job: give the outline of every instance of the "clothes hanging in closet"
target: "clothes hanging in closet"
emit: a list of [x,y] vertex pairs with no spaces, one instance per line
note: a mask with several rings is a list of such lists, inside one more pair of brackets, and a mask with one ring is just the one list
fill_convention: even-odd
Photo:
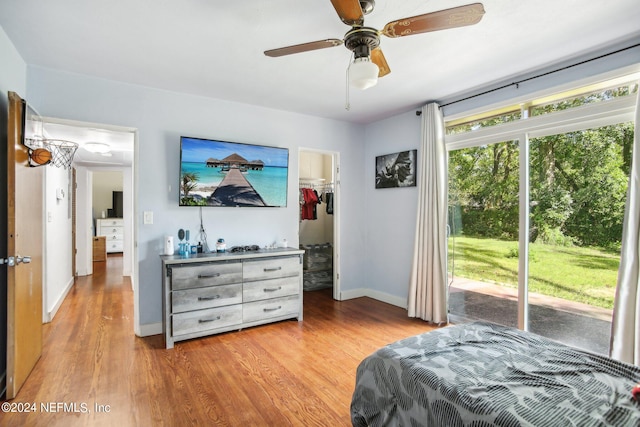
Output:
[[313,220],[317,219],[317,215],[316,206],[320,203],[320,199],[317,193],[314,189],[310,188],[301,188],[302,195],[301,214],[301,219],[305,220]]
[[324,201],[326,205],[326,213],[329,214],[333,214],[334,206],[334,193],[330,192],[326,192],[324,195]]

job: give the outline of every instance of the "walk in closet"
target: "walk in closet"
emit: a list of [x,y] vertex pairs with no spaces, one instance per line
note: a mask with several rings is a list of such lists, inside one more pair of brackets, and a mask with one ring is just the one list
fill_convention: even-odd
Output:
[[334,287],[334,237],[335,199],[334,164],[332,155],[319,152],[307,151],[300,151],[299,196],[300,211],[299,216],[299,236],[300,248],[305,251],[303,258],[303,290],[308,291]]

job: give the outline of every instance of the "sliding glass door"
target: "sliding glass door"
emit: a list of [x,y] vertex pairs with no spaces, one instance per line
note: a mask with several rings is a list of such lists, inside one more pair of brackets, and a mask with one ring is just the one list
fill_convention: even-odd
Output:
[[631,151],[633,139],[633,127],[630,122],[616,125],[530,139],[530,237],[528,263],[529,317],[529,329],[533,332],[576,346],[604,354],[608,353],[612,311],[619,263],[625,202],[631,162]]
[[452,321],[483,320],[520,328],[578,347],[604,354],[608,353],[613,303],[617,282],[626,198],[634,136],[633,116],[638,85],[617,80],[616,85],[576,90],[487,114],[458,119],[448,123],[446,140],[449,154],[449,205],[448,240],[449,306]]
[[509,326],[517,326],[518,266],[518,224],[519,212],[518,203],[519,153],[518,142],[508,141],[485,146],[462,149],[449,153],[449,237],[448,241],[449,303],[450,313],[453,318],[472,320],[482,319]]

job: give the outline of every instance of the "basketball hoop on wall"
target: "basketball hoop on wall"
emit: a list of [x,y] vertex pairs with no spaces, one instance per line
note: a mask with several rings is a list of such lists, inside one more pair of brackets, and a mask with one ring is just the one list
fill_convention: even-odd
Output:
[[73,158],[79,144],[70,141],[47,139],[44,143],[45,148],[49,150],[52,155],[51,164],[57,167],[61,167],[65,169],[70,169]]
[[62,140],[39,138],[27,138],[24,145],[29,149],[29,165],[33,167],[43,166],[48,164],[70,170],[75,152],[78,148],[78,144],[74,142]]

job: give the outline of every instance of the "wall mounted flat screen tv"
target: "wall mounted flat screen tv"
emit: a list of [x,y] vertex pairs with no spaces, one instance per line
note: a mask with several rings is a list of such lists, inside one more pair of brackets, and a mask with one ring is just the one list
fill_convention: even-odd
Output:
[[285,207],[287,203],[288,175],[288,148],[282,148],[216,140],[181,136],[181,143],[179,197],[179,206],[256,207]]

